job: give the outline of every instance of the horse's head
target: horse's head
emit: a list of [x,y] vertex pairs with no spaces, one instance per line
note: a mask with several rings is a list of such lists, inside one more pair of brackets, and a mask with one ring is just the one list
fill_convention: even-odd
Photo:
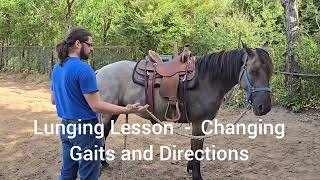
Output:
[[244,47],[243,64],[239,77],[239,83],[242,88],[247,91],[247,100],[252,103],[253,109],[255,115],[260,116],[267,114],[271,109],[271,90],[269,87],[269,83],[273,70],[273,64],[268,52],[268,48],[266,45],[262,48],[258,48],[254,49]]

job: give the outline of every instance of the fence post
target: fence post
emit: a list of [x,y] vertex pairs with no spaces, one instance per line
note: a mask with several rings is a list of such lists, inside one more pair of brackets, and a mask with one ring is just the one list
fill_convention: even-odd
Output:
[[132,59],[136,61],[137,61],[137,56],[136,49],[133,45],[131,48]]
[[21,64],[22,64],[21,68],[23,68],[18,70],[20,72],[24,72],[22,71],[26,68],[24,67],[27,67],[27,72],[30,72],[30,67],[28,66],[29,62],[26,60],[25,55],[25,46],[23,46],[22,49]]
[[174,45],[173,50],[174,57],[178,55],[179,53],[178,42],[176,42],[178,41],[174,42],[174,43],[173,47]]
[[48,70],[48,74],[50,80],[51,77],[51,73],[53,69],[54,63],[54,53],[52,49],[51,52],[51,57],[49,65],[50,63],[49,67],[50,66]]
[[7,52],[6,57],[4,55],[3,64],[4,62],[4,66],[5,68],[8,64],[8,57],[9,59],[8,54],[8,48],[10,47],[7,47],[6,50],[7,51],[6,54]]
[[96,63],[94,59],[93,59],[92,63],[92,67],[95,71],[96,69]]
[[4,66],[3,60],[3,56],[4,48],[5,47],[1,46],[1,52],[0,56],[1,54],[0,59],[0,70],[2,70]]

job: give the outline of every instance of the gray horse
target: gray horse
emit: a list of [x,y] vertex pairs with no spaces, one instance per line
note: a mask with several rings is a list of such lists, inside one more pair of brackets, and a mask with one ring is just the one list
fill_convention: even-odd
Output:
[[[209,54],[201,57],[197,57],[196,64],[196,74],[194,79],[196,86],[186,91],[186,97],[188,106],[187,110],[189,119],[192,123],[192,133],[195,137],[204,135],[201,128],[202,122],[209,119],[214,119],[223,100],[224,95],[233,87],[239,83],[241,88],[247,92],[247,99],[252,105],[253,111],[255,115],[260,116],[267,114],[271,108],[271,98],[269,84],[273,70],[273,64],[266,47],[260,48],[246,48]],[[137,103],[145,104],[145,88],[133,82],[132,75],[135,66],[137,62],[131,61],[120,61],[101,68],[97,73],[97,81],[102,99],[107,102],[115,104],[122,105]],[[155,110],[154,114],[162,121],[166,121],[164,116],[167,104],[167,100],[163,98],[159,95],[159,88],[156,88],[154,94]],[[192,171],[192,179],[197,180],[202,179],[200,169],[200,161],[193,157],[193,160],[189,161],[187,167],[188,172]],[[119,116],[111,116],[104,113],[102,121],[105,126],[105,139],[108,135],[111,127],[111,121],[116,121]],[[203,149],[203,140],[191,139],[191,148],[194,152],[199,149]],[[149,120],[152,118],[146,113],[139,114],[139,116]],[[108,165],[105,161],[102,165]]]

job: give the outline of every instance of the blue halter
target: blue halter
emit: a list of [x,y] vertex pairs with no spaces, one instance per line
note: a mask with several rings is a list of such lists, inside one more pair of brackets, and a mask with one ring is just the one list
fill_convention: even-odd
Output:
[[239,85],[241,80],[243,75],[244,75],[245,81],[247,85],[248,89],[247,87],[247,102],[250,104],[252,104],[252,97],[253,93],[258,92],[270,92],[272,91],[271,88],[267,87],[260,88],[256,87],[253,86],[249,78],[249,75],[247,69],[247,65],[246,67],[247,63],[246,64],[247,60],[247,58],[243,66],[242,65],[242,69],[240,73],[239,80]]

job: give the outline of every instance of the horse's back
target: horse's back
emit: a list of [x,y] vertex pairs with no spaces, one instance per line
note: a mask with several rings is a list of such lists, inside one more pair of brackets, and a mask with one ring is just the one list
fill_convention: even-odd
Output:
[[132,61],[120,61],[107,65],[103,67],[97,71],[97,82],[101,97],[104,101],[117,104],[124,105],[131,103],[138,102],[142,102],[142,100],[135,98],[144,96],[143,92],[143,87],[136,84],[132,81],[132,75],[136,62]]

